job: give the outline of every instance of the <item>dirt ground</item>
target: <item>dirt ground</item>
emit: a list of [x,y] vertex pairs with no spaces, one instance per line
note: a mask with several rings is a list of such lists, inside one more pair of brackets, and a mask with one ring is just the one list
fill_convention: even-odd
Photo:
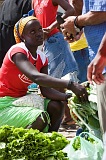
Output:
[[59,131],[58,132],[63,135],[67,138],[72,138],[76,136],[76,132],[78,128],[77,124],[75,128],[72,126],[66,127],[60,126]]

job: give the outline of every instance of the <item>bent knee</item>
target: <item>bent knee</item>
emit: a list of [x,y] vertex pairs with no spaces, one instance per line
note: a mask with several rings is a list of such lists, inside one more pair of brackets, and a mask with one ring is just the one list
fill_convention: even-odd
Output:
[[63,102],[59,101],[50,101],[47,108],[48,113],[54,113],[59,114],[64,112],[65,110],[65,108]]

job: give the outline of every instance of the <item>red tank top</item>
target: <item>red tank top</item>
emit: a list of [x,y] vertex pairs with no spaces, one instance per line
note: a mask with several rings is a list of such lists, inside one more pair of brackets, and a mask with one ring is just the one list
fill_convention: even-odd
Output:
[[[51,25],[56,19],[57,12],[58,6],[54,6],[52,3],[52,0],[33,0],[33,7],[35,14],[37,18],[40,22],[43,28],[45,28]],[[49,35],[50,36],[60,31],[56,28],[54,29],[53,29]]]
[[16,97],[20,97],[26,95],[28,89],[27,87],[33,82],[21,72],[13,62],[12,60],[12,56],[18,52],[20,52],[26,55],[30,62],[35,66],[40,73],[41,68],[47,65],[48,63],[48,61],[44,53],[38,50],[37,51],[37,58],[35,59],[28,50],[23,42],[17,44],[12,46],[7,53],[5,57],[1,68],[0,69],[0,97],[7,96]]

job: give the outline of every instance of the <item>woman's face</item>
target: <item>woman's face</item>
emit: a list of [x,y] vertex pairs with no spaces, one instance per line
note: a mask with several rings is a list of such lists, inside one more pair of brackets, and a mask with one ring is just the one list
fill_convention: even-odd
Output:
[[39,22],[38,20],[30,20],[26,25],[23,31],[23,32],[22,36],[25,41],[25,43],[26,43],[31,46],[39,46],[43,44],[43,32],[42,27]]

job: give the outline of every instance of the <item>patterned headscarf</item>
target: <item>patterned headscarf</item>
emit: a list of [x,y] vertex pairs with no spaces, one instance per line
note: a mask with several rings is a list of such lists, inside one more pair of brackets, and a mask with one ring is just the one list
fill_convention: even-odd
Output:
[[14,29],[14,35],[16,43],[20,43],[22,41],[21,36],[23,32],[25,25],[31,20],[36,20],[37,18],[33,16],[30,16],[27,14],[25,15],[15,24]]

